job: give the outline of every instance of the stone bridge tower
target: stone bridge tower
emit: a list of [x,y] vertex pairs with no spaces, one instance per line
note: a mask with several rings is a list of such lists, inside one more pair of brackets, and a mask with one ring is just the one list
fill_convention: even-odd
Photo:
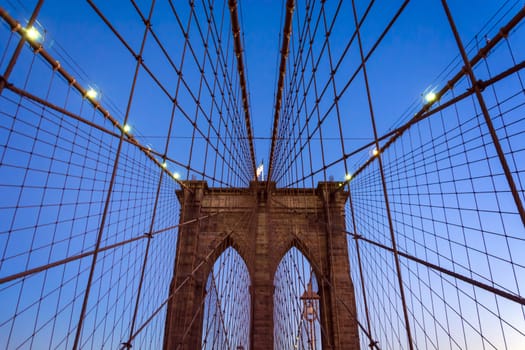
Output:
[[340,184],[335,182],[320,182],[316,189],[276,189],[272,182],[267,193],[267,182],[252,182],[249,188],[208,188],[206,181],[185,181],[185,188],[176,192],[181,205],[181,223],[191,221],[180,228],[173,280],[171,284],[171,292],[174,296],[168,305],[164,345],[166,350],[182,349],[193,350],[201,348],[203,313],[198,312],[205,296],[206,281],[215,261],[226,248],[232,245],[245,260],[251,278],[252,326],[250,350],[273,350],[273,312],[274,274],[282,258],[293,245],[300,250],[310,262],[318,280],[321,310],[321,326],[325,331],[322,338],[323,349],[339,349],[350,350],[359,348],[354,291],[350,275],[345,225],[344,206],[349,193],[337,189]]

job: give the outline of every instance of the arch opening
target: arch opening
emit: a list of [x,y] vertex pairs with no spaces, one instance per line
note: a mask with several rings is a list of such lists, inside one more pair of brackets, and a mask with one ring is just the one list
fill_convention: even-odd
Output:
[[208,276],[206,284],[203,312],[202,349],[234,349],[241,348],[245,350],[249,350],[250,340],[251,306],[250,286],[251,282],[248,269],[243,259],[233,247],[228,247],[216,260]]
[[274,295],[274,310],[273,314],[274,324],[274,349],[293,349],[316,350],[322,349],[321,304],[317,279],[310,262],[296,247],[292,247],[284,256],[277,268],[274,279],[275,290]]

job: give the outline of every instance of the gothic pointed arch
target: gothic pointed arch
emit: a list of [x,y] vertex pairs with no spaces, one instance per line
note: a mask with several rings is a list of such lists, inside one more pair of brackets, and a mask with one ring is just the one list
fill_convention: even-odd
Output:
[[[345,191],[337,191],[338,183],[322,182],[314,189],[276,189],[274,183],[251,183],[249,188],[224,189],[208,187],[206,181],[185,181],[185,187],[177,192],[181,205],[181,215],[186,223],[180,230],[174,273],[170,289],[171,297],[167,307],[165,349],[206,349],[235,348],[262,350],[294,348],[294,344],[280,346],[274,332],[281,319],[275,318],[274,308],[278,309],[281,305],[289,305],[281,313],[296,323],[288,335],[294,334],[298,347],[308,349],[308,344],[321,343],[315,348],[334,349],[358,349],[358,336],[353,286],[350,276],[344,213],[343,208],[348,195]],[[279,280],[284,281],[283,292],[295,283],[292,303],[282,303],[273,297],[280,293]],[[233,278],[223,277],[240,271],[250,277],[234,279],[246,281],[242,286],[232,286]],[[279,274],[281,261],[288,261],[286,277],[274,279]],[[307,307],[313,307],[312,322],[302,316]],[[236,261],[231,269],[227,263],[221,267],[223,256]],[[233,333],[245,334],[249,326],[249,336],[235,337]],[[217,272],[220,268],[224,273],[220,281]],[[231,294],[239,290],[243,292],[236,296]],[[221,289],[223,283],[228,284],[229,288]],[[300,297],[311,295],[310,301]],[[301,276],[298,266],[305,269]],[[246,318],[246,308],[250,313],[250,318]]]
[[318,280],[313,268],[308,259],[296,246],[292,246],[282,258],[276,270],[274,281],[275,288],[273,317],[274,321],[274,349],[322,349],[322,343],[323,331],[321,325],[321,302],[319,294]]
[[228,349],[234,349],[238,347],[248,348],[250,342],[251,302],[250,290],[251,282],[250,275],[245,261],[234,247],[231,245],[225,248],[215,261],[207,277],[203,307],[202,350],[223,348]]

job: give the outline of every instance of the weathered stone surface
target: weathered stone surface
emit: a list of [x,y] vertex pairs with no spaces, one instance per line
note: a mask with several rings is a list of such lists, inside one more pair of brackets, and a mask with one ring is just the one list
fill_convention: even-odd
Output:
[[235,188],[231,189],[209,188],[205,181],[186,181],[186,188],[177,192],[181,207],[181,223],[201,217],[206,218],[180,228],[174,274],[170,292],[174,295],[168,305],[165,336],[165,349],[201,349],[203,314],[198,312],[205,296],[205,282],[214,262],[227,247],[233,246],[244,259],[251,277],[252,307],[252,332],[250,350],[273,349],[273,311],[274,275],[280,261],[290,248],[296,246],[310,261],[318,279],[323,333],[323,349],[341,349],[350,350],[359,348],[354,291],[350,276],[345,225],[344,206],[348,193],[336,190],[339,184],[332,182],[321,182],[316,189],[276,189],[274,184],[270,183],[270,190],[266,194],[266,182],[254,182],[246,189]]

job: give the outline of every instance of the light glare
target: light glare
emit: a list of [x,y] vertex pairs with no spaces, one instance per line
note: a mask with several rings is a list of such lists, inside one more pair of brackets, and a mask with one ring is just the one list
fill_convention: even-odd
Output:
[[29,27],[31,28],[26,29],[26,38],[32,41],[37,41],[41,39],[42,37],[41,33],[34,27]]
[[86,93],[86,97],[87,97],[92,100],[97,98],[98,96],[98,95],[97,91],[92,88],[89,88]]
[[178,172],[174,172],[173,174],[173,178],[177,180],[181,179],[180,178],[180,174]]
[[428,104],[429,103],[436,101],[437,97],[437,94],[435,92],[431,91],[425,95],[425,100]]
[[373,156],[378,156],[379,154],[379,150],[376,148],[374,148],[372,152]]
[[125,124],[123,127],[123,131],[126,133],[129,133],[131,130],[131,126],[129,124]]
[[345,175],[345,180],[348,181],[352,179],[352,174],[349,173]]

